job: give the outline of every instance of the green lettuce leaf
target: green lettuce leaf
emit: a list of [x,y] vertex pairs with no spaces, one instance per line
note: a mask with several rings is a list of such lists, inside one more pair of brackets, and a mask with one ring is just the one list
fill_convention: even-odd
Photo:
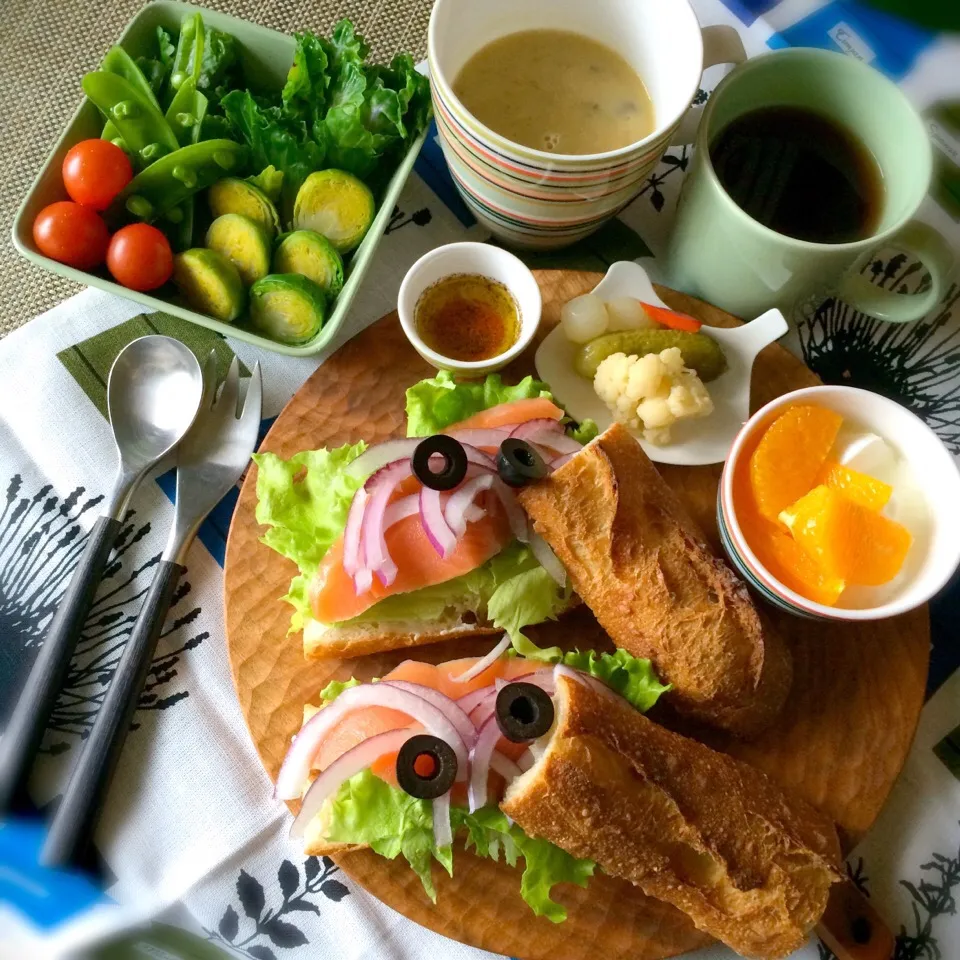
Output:
[[[419,877],[428,896],[436,903],[436,891],[431,875],[431,860],[436,859],[452,877],[453,871],[452,847],[437,848],[434,843],[431,802],[414,798],[365,770],[344,783],[331,803],[326,838],[335,842],[367,844],[382,856],[393,859],[402,854]],[[565,881],[585,887],[595,868],[593,861],[576,859],[547,841],[529,837],[496,807],[484,807],[472,814],[462,807],[452,807],[451,819],[454,832],[466,831],[465,844],[479,855],[497,860],[502,855],[507,863],[515,865],[519,856],[525,860],[521,882],[521,895],[537,916],[543,915],[557,924],[567,918],[565,909],[550,898],[552,887]]]
[[283,201],[285,209],[291,210],[298,189],[310,173],[323,167],[326,154],[325,144],[310,136],[306,121],[283,114],[281,107],[260,102],[248,91],[233,90],[222,98],[221,107],[236,133],[250,149],[251,164],[256,170],[272,166],[283,174]]
[[280,197],[284,175],[282,171],[278,171],[274,166],[270,165],[265,168],[258,174],[247,178],[248,182],[259,188],[272,202],[276,203]]
[[642,712],[649,710],[657,701],[662,694],[670,690],[672,686],[661,684],[654,671],[650,660],[634,657],[622,649],[617,649],[613,654],[604,652],[599,654],[592,650],[582,652],[574,650],[563,655],[562,662],[566,665],[590,674],[604,683]]
[[285,460],[271,453],[255,454],[253,458],[258,467],[256,520],[270,528],[262,538],[264,543],[294,562],[304,577],[312,577],[329,547],[342,534],[352,496],[365,479],[345,469],[367,446],[362,442],[330,450],[305,451]]
[[522,633],[524,627],[555,619],[566,607],[569,601],[569,595],[564,593],[545,569],[534,561],[535,567],[517,573],[502,582],[492,594],[487,604],[487,616],[496,627],[505,631],[510,637],[513,648],[519,655],[532,659],[553,662],[560,658],[562,652],[559,647],[539,648]]
[[218,104],[227,93],[241,84],[243,79],[240,61],[240,48],[236,38],[229,34],[207,26],[204,35],[199,74],[196,79],[197,87],[208,99],[212,105]]
[[327,702],[333,701],[345,690],[359,685],[361,681],[354,677],[344,681],[332,680],[323,689],[320,694],[321,698]]
[[594,420],[587,418],[578,424],[568,427],[568,432],[570,436],[578,442],[585,445],[595,438],[599,432],[598,426]]
[[496,405],[516,400],[541,397],[552,400],[552,396],[546,384],[529,376],[513,386],[504,385],[499,374],[488,375],[483,381],[457,382],[450,372],[442,371],[432,378],[423,380],[406,390],[407,435],[411,437],[428,436],[439,432],[452,424]]

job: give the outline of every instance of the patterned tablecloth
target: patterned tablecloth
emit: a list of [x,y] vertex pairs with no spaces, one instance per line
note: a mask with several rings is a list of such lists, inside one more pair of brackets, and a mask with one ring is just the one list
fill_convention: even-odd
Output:
[[[479,960],[481,952],[432,934],[397,915],[352,884],[328,859],[306,858],[287,837],[289,814],[269,799],[269,784],[250,743],[237,704],[224,651],[221,587],[225,535],[237,494],[231,493],[210,517],[193,549],[143,695],[98,838],[98,849],[114,879],[108,893],[121,907],[103,904],[45,936],[21,923],[11,905],[0,903],[0,959],[52,955],[107,928],[145,921],[133,942],[99,956],[216,957],[226,952],[253,958],[414,958],[428,956]],[[218,337],[164,314],[144,315],[135,304],[88,289],[0,342],[0,718],[7,715],[111,481],[112,445],[105,413],[105,378],[113,357],[128,340],[153,331],[177,336],[201,354],[215,347],[224,367],[235,353],[247,367],[260,360],[265,384],[264,429],[323,358],[290,360]],[[956,580],[931,608],[934,641],[928,695],[913,750],[876,827],[848,859],[849,873],[899,932],[897,959],[960,959],[960,923],[956,909],[960,869],[960,650],[957,637],[960,589]],[[847,0],[694,0],[702,23],[733,23],[752,54],[787,44],[840,48],[896,78],[926,117],[938,150],[937,183],[921,214],[960,246],[960,43],[897,24]],[[833,300],[809,304],[796,316],[788,344],[827,382],[851,383],[889,394],[920,414],[960,457],[960,288],[954,279],[937,310],[920,324],[885,326]],[[88,731],[155,566],[171,518],[172,474],[145,484],[137,494],[48,732],[32,788],[38,804],[52,803]],[[401,277],[418,256],[443,242],[485,238],[454,190],[432,135],[412,176],[338,345],[393,307]],[[690,149],[673,147],[630,208],[594,236],[565,252],[529,258],[531,265],[603,269],[617,259],[639,259],[656,275]],[[924,283],[922,266],[884,250],[866,270],[875,282],[896,290]],[[797,957],[826,959],[830,951],[814,940]],[[708,71],[701,100],[721,76],[718,68]],[[703,958],[730,957],[728,950],[704,950]]]

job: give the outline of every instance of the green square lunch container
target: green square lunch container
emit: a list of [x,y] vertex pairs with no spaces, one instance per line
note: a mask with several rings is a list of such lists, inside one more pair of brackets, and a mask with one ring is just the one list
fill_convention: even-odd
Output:
[[[226,324],[181,305],[118,285],[107,276],[78,270],[45,257],[35,247],[31,228],[36,215],[49,203],[68,198],[60,177],[64,155],[77,141],[100,136],[104,120],[93,103],[84,99],[50,154],[17,212],[12,231],[13,244],[24,258],[60,276],[140,303],[150,310],[166,312],[212,330],[282,354],[297,356],[317,354],[336,336],[365,277],[403,187],[411,171],[426,134],[414,142],[389,181],[369,231],[345,264],[345,283],[325,324],[312,340],[295,346],[278,343],[240,324]],[[280,89],[293,59],[295,43],[294,37],[215,11],[174,0],[157,0],[144,6],[128,25],[117,42],[134,58],[147,52],[159,25],[177,31],[185,15],[200,12],[207,24],[235,36],[241,45],[244,74],[254,89]]]

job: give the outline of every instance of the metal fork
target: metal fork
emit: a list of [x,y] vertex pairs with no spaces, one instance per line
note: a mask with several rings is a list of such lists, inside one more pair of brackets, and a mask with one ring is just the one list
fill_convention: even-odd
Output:
[[163,555],[83,751],[52,822],[40,859],[44,865],[89,868],[91,845],[105,798],[154,654],[156,644],[178,582],[185,569],[183,561],[202,520],[240,478],[256,446],[261,413],[261,378],[259,364],[255,366],[239,416],[239,362],[235,357],[220,392],[216,397],[216,360],[211,351],[203,371],[203,397],[197,419],[178,447],[175,518]]

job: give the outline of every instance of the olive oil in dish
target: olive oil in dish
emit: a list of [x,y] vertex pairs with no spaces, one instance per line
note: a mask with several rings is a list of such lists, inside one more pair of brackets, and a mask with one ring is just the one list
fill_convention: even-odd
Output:
[[453,82],[454,93],[477,120],[508,140],[533,149],[567,155],[600,153],[625,147],[648,136],[655,128],[653,103],[643,81],[623,57],[605,45],[575,32],[540,29],[517,32],[500,38],[484,46],[468,60]]
[[458,273],[443,278],[424,290],[415,306],[414,317],[418,334],[429,348],[448,359],[469,362],[488,360],[503,354],[516,343],[520,330],[520,316],[517,302],[504,284],[481,275]]

